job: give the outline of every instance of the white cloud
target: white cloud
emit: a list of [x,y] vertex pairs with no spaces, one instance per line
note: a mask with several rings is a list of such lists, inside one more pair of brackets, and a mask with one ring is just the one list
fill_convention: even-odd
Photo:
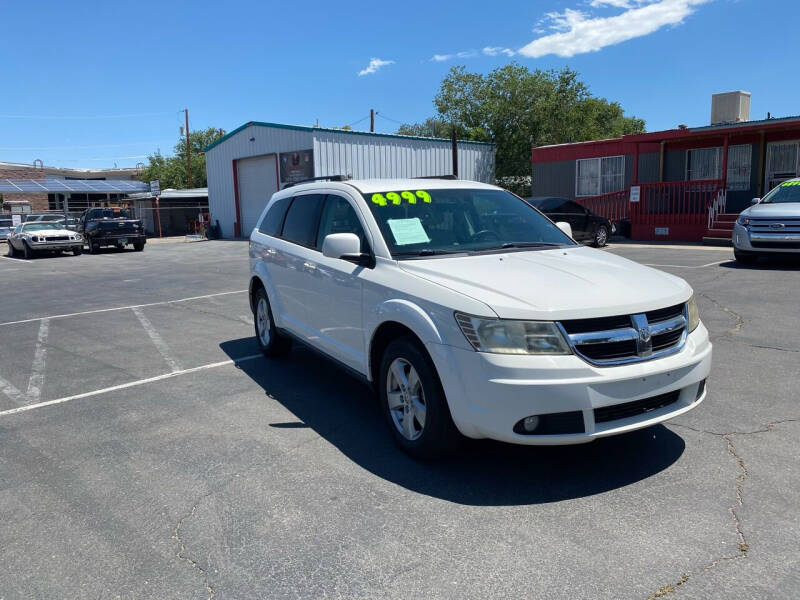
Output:
[[430,60],[434,62],[444,62],[452,59],[459,58],[470,58],[475,57],[477,53],[472,50],[468,51],[463,51],[455,53],[447,54],[434,54]]
[[534,40],[519,50],[519,54],[532,58],[536,58],[549,54],[553,54],[563,57],[571,57],[578,54],[598,51],[605,47],[650,34],[666,26],[680,24],[687,17],[695,12],[695,7],[713,0],[591,0],[590,6],[596,8],[611,8],[624,9],[623,13],[607,17],[594,16],[580,10],[568,9],[560,13],[548,13],[544,20],[549,26],[552,33]]
[[490,56],[496,56],[500,54],[503,54],[509,57],[513,57],[516,53],[509,48],[499,46],[489,47],[487,46],[482,49],[483,54]]
[[358,72],[358,76],[362,76],[375,73],[381,68],[388,65],[394,64],[395,61],[391,60],[383,60],[379,58],[371,58],[369,63],[367,67]]

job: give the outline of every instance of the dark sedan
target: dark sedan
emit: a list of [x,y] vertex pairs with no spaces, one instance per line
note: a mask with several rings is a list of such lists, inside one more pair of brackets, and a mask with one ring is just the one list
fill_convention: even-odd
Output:
[[588,241],[597,247],[605,246],[610,235],[615,232],[615,228],[609,220],[588,210],[576,202],[562,197],[534,197],[525,199],[554,222],[568,222],[572,228],[573,238],[577,241]]

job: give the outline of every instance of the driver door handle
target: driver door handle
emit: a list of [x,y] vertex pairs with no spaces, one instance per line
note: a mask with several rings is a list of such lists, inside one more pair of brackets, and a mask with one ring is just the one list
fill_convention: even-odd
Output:
[[305,269],[309,271],[313,271],[317,268],[316,264],[307,261],[303,263],[304,270]]

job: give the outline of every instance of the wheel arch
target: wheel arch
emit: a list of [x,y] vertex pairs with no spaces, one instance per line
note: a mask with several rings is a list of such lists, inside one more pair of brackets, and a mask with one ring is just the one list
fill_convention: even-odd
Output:
[[392,300],[383,304],[378,311],[379,321],[372,330],[367,356],[367,376],[372,383],[378,380],[381,358],[387,346],[395,339],[405,336],[410,336],[417,340],[432,364],[435,364],[426,347],[426,342],[443,343],[441,334],[430,316],[420,307],[415,304],[405,300]]

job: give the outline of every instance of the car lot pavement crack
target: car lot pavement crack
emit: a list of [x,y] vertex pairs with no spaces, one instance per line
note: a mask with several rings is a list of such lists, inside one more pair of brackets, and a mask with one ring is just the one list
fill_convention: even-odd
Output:
[[209,600],[213,598],[215,594],[215,590],[209,579],[207,571],[195,560],[190,556],[186,554],[186,547],[184,542],[181,537],[181,529],[185,521],[193,517],[201,503],[213,493],[209,491],[198,499],[194,504],[189,512],[179,519],[173,531],[172,539],[174,539],[179,546],[177,557],[181,560],[188,563],[201,574]]
[[[688,429],[697,433],[711,435],[722,438],[726,443],[726,451],[736,462],[739,473],[736,478],[735,489],[735,502],[728,509],[731,516],[736,534],[738,547],[735,553],[718,557],[702,567],[700,573],[706,573],[721,563],[729,561],[747,558],[750,547],[738,512],[744,505],[743,485],[749,474],[749,470],[743,458],[738,452],[733,440],[734,436],[745,436],[772,432],[779,424],[796,422],[800,421],[800,419],[791,418],[770,422],[760,429],[749,431],[737,431],[723,433],[700,429],[686,425],[671,422],[672,426]],[[654,600],[675,593],[679,587],[689,581],[691,573],[683,573],[679,580],[672,584],[667,584],[649,596],[646,600]]]
[[712,341],[722,338],[731,337],[740,332],[744,324],[744,319],[742,315],[723,305],[715,299],[704,293],[697,292],[697,294],[710,302],[720,310],[732,316],[736,321],[735,326],[716,336],[712,337]]

